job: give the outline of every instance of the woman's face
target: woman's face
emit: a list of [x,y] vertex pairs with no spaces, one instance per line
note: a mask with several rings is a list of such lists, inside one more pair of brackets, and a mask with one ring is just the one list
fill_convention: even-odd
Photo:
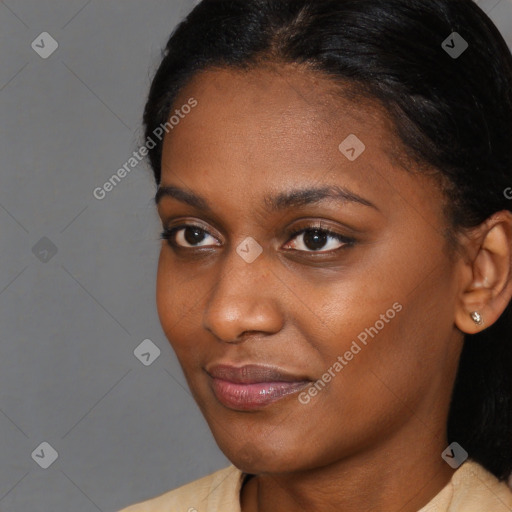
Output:
[[[197,106],[180,112],[180,120],[164,140],[161,187],[174,187],[161,195],[157,209],[165,229],[178,228],[169,241],[162,241],[157,280],[157,305],[162,327],[176,353],[193,394],[223,452],[238,467],[252,473],[310,469],[389,448],[388,457],[415,457],[405,446],[443,446],[449,400],[463,337],[453,324],[458,285],[457,259],[449,257],[444,237],[443,197],[433,179],[406,171],[391,161],[389,148],[399,149],[386,116],[378,109],[340,99],[327,80],[291,66],[277,71],[265,67],[245,73],[232,70],[211,70],[196,76],[177,98],[175,109],[195,98]],[[267,367],[241,370],[247,364]]]

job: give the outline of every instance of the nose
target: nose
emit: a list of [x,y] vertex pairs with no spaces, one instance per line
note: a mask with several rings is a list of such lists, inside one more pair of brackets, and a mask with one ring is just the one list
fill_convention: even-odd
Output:
[[218,339],[231,344],[241,343],[245,339],[247,333],[259,333],[270,334],[278,332],[283,326],[283,316],[275,288],[279,288],[279,283],[275,275],[269,268],[263,252],[255,261],[248,263],[234,250],[226,259],[219,271],[219,275],[207,301],[203,316],[203,327],[210,332]]

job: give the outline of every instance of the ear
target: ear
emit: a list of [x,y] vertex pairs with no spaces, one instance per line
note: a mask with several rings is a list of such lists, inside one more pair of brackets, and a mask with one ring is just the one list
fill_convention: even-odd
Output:
[[[463,332],[469,334],[474,334],[483,330],[493,324],[501,315],[511,300],[512,296],[512,213],[505,210],[494,214],[478,227],[471,231],[467,248],[469,257],[464,263],[462,286],[456,307],[455,322],[458,328]],[[471,317],[471,312],[477,312],[483,321],[479,326]]]

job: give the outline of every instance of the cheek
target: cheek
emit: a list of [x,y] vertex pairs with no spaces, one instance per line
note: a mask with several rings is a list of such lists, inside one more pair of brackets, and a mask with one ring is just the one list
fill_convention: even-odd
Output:
[[194,276],[180,269],[172,255],[169,248],[163,245],[160,254],[158,262],[156,290],[156,299],[159,314],[163,325],[167,325],[176,319],[183,318],[193,313],[196,306],[201,297],[201,289],[204,296],[206,288],[202,286],[198,279],[193,279]]
[[[350,402],[348,388],[356,401],[364,397],[366,402],[373,402],[377,409],[387,403],[411,403],[426,389],[444,365],[450,349],[449,342],[453,326],[450,307],[450,297],[454,297],[453,271],[447,263],[439,260],[440,255],[432,255],[431,269],[425,268],[419,257],[403,252],[396,252],[356,273],[347,272],[340,283],[324,283],[316,288],[303,282],[302,290],[310,307],[307,316],[296,315],[301,332],[310,333],[310,341],[317,353],[316,372],[327,372],[336,363],[338,356],[343,356],[342,370],[333,370],[336,375],[342,375],[331,388],[331,399],[336,401],[339,392]],[[326,400],[330,393],[324,393]]]
[[452,322],[446,311],[446,299],[440,302],[439,297],[446,288],[442,272],[433,275],[414,291],[410,287],[392,290],[389,296],[367,303],[362,308],[353,307],[353,318],[357,318],[357,325],[351,328],[346,343],[353,339],[361,349],[348,364],[344,375],[347,379],[337,390],[349,385],[354,392],[353,398],[357,401],[362,400],[373,408],[377,417],[384,417],[387,410],[399,411],[405,407],[415,411],[420,401],[433,389],[439,389],[441,383],[449,374],[447,370],[453,355],[451,345]]
[[208,353],[208,346],[201,346],[201,340],[205,338],[202,328],[201,318],[207,287],[206,283],[202,284],[200,279],[191,279],[189,275],[178,270],[167,248],[163,247],[161,251],[158,263],[156,289],[156,302],[159,319],[164,332],[186,374],[189,367],[196,366],[203,355]]
[[193,295],[193,289],[181,275],[175,269],[169,256],[169,249],[164,246],[161,250],[158,264],[156,288],[156,302],[159,319],[163,330],[174,349],[179,350],[177,340],[183,339],[182,331],[187,324],[187,316],[190,315],[194,305],[197,301]]
[[160,252],[157,271],[156,292],[156,304],[159,317],[163,330],[167,333],[169,326],[172,325],[174,317],[173,300],[173,291],[174,289],[171,269],[169,267],[165,254],[166,248],[163,247]]

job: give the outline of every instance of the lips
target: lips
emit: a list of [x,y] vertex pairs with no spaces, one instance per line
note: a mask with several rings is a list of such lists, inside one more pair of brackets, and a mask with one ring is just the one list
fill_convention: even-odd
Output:
[[292,374],[282,370],[278,367],[251,364],[239,367],[228,365],[216,365],[208,368],[206,372],[211,378],[211,385],[214,393],[219,402],[231,409],[238,410],[244,410],[259,409],[299,391],[308,385],[312,381],[305,377]]

